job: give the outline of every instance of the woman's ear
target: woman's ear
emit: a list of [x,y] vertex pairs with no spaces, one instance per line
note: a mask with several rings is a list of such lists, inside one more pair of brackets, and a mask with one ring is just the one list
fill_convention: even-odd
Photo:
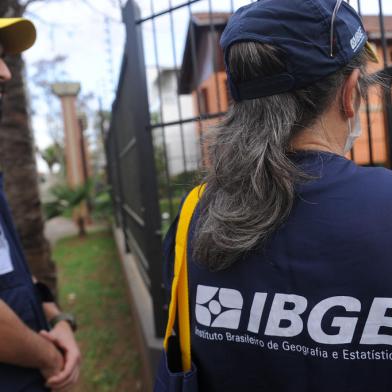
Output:
[[357,106],[356,103],[358,99],[357,94],[357,86],[359,81],[360,75],[360,70],[356,68],[352,73],[346,80],[343,89],[343,111],[346,117],[350,119],[354,117],[357,110]]

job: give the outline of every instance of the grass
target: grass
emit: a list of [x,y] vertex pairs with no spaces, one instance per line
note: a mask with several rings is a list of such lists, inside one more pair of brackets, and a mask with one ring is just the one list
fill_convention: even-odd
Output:
[[62,240],[55,245],[54,256],[58,267],[60,303],[64,311],[74,313],[78,319],[79,329],[77,336],[83,356],[83,364],[80,382],[73,392],[126,392],[138,391],[142,389],[140,371],[140,359],[137,351],[133,326],[125,280],[112,236],[110,232],[102,231],[90,234],[85,238],[74,237]]

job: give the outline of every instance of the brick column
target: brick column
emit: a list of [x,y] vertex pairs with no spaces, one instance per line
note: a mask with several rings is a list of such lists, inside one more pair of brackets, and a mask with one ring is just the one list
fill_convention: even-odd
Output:
[[[62,107],[64,125],[66,166],[67,180],[68,185],[72,188],[84,185],[87,179],[85,173],[86,162],[84,162],[86,157],[84,153],[85,145],[82,141],[83,134],[81,126],[81,122],[78,115],[76,102],[80,89],[80,83],[56,83],[52,85],[52,92],[60,98]],[[84,202],[79,212],[74,213],[74,219],[78,219],[81,215],[86,223],[90,221],[87,207]]]

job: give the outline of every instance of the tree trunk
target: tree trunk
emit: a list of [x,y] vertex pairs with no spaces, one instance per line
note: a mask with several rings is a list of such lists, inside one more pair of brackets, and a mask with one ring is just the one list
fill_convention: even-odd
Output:
[[[50,246],[44,235],[44,223],[39,193],[37,170],[35,156],[35,145],[30,122],[30,116],[24,77],[24,63],[22,56],[9,56],[5,60],[9,67],[12,74],[12,80],[6,84],[6,94],[3,106],[3,120],[0,126],[0,164],[4,175],[5,189],[16,227],[22,243],[27,260],[34,275],[56,292],[56,270],[51,258]],[[0,0],[0,16],[17,17],[21,15],[23,11],[17,0]]]
[[77,219],[78,230],[78,234],[80,238],[84,238],[86,235],[85,221],[84,217],[80,216]]

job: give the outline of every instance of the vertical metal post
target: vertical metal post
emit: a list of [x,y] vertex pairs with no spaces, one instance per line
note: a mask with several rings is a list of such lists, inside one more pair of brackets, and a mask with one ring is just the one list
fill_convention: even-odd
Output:
[[117,132],[120,129],[116,127],[113,131],[113,135],[114,151],[116,165],[118,177],[117,182],[119,192],[118,197],[119,195],[119,205],[121,221],[121,224],[125,241],[125,252],[130,254],[130,250],[128,242],[127,227],[127,223],[126,216],[124,212],[124,203],[125,205],[124,198],[125,200],[122,180],[123,176],[123,171],[121,165],[121,157],[119,151],[119,144]]
[[213,15],[212,0],[208,0],[208,5],[209,9],[208,12],[209,16],[210,40],[212,48],[212,58],[215,86],[216,93],[217,109],[219,113],[223,110],[221,108],[220,85],[218,75],[217,52],[216,48],[217,42],[217,34],[215,26],[215,23],[213,19]]
[[[365,97],[365,106],[366,110],[367,126],[368,139],[369,157],[369,161],[370,165],[374,165],[373,143],[372,134],[371,115],[369,99],[369,95],[367,91]],[[357,0],[358,13],[362,18],[362,13],[361,0]]]
[[120,223],[118,207],[117,202],[117,197],[115,185],[114,181],[114,177],[116,172],[116,168],[113,164],[115,157],[111,155],[112,143],[113,143],[112,136],[112,132],[109,131],[105,137],[104,144],[105,153],[106,157],[106,163],[107,183],[110,188],[110,193],[112,201],[112,205],[115,221],[116,228],[120,228]]
[[386,35],[384,20],[384,16],[383,9],[382,0],[378,0],[379,4],[379,20],[380,26],[381,40],[383,55],[384,68],[386,69],[388,66],[388,49]]
[[[191,46],[191,53],[193,72],[194,77],[195,81],[197,80],[198,64],[196,49],[196,39],[195,24],[193,20],[193,17],[191,4],[188,5],[189,15],[190,30]],[[201,161],[202,167],[204,164],[204,157],[203,134],[203,123],[200,116],[199,123],[200,131],[199,140],[201,157]],[[198,110],[199,116],[207,113],[201,113],[201,96],[200,89],[196,85],[196,93]]]
[[[127,221],[126,216],[124,212],[124,208],[125,198],[122,179],[123,179],[123,171],[121,165],[121,161],[119,139],[120,134],[121,130],[118,126],[116,118],[117,116],[117,97],[112,106],[112,115],[111,120],[110,131],[112,142],[111,140],[113,151],[113,159],[110,163],[115,170],[113,172],[112,181],[116,183],[116,197],[115,202],[117,206],[117,212],[123,234],[125,241],[125,252],[130,254],[130,250],[128,242],[127,227]],[[126,58],[124,55],[122,62],[120,80],[122,76],[126,69]]]
[[367,123],[368,139],[369,157],[369,161],[370,165],[374,165],[373,143],[372,134],[371,116],[369,100],[369,96],[368,92],[366,92],[365,99],[366,113]]
[[[183,119],[181,102],[178,90],[179,88],[178,72],[177,55],[177,51],[175,38],[173,13],[171,10],[169,14],[170,16],[170,26],[172,46],[173,60],[174,67],[176,71],[176,84],[177,88],[176,95],[177,106],[178,110],[179,120],[182,121]],[[181,139],[182,153],[184,172],[187,172],[187,168],[186,153],[185,146],[184,127],[182,123],[180,125],[180,135]],[[169,0],[169,4],[170,10],[172,7],[172,0]]]
[[129,74],[125,86],[127,97],[127,105],[129,105],[129,114],[127,113],[127,125],[134,135],[137,148],[133,151],[138,172],[134,173],[138,179],[137,189],[140,189],[140,194],[142,206],[141,210],[143,223],[143,249],[139,249],[148,263],[148,276],[151,284],[150,289],[153,303],[155,332],[158,337],[162,337],[165,331],[166,315],[164,304],[164,293],[162,283],[162,263],[163,257],[161,231],[161,221],[158,200],[157,179],[154,161],[154,151],[151,132],[151,122],[149,108],[142,33],[142,26],[136,23],[139,17],[139,10],[134,0],[130,0],[125,7],[123,13],[126,26],[126,51],[128,60]]
[[[105,130],[105,120],[102,102],[102,98],[99,98],[98,101],[99,109],[98,113],[99,119],[99,127],[100,141],[105,153],[105,170],[104,168],[105,173],[109,173],[106,169],[108,166],[108,153],[106,143],[106,136],[107,130]],[[108,182],[108,178],[106,176],[106,182]]]

